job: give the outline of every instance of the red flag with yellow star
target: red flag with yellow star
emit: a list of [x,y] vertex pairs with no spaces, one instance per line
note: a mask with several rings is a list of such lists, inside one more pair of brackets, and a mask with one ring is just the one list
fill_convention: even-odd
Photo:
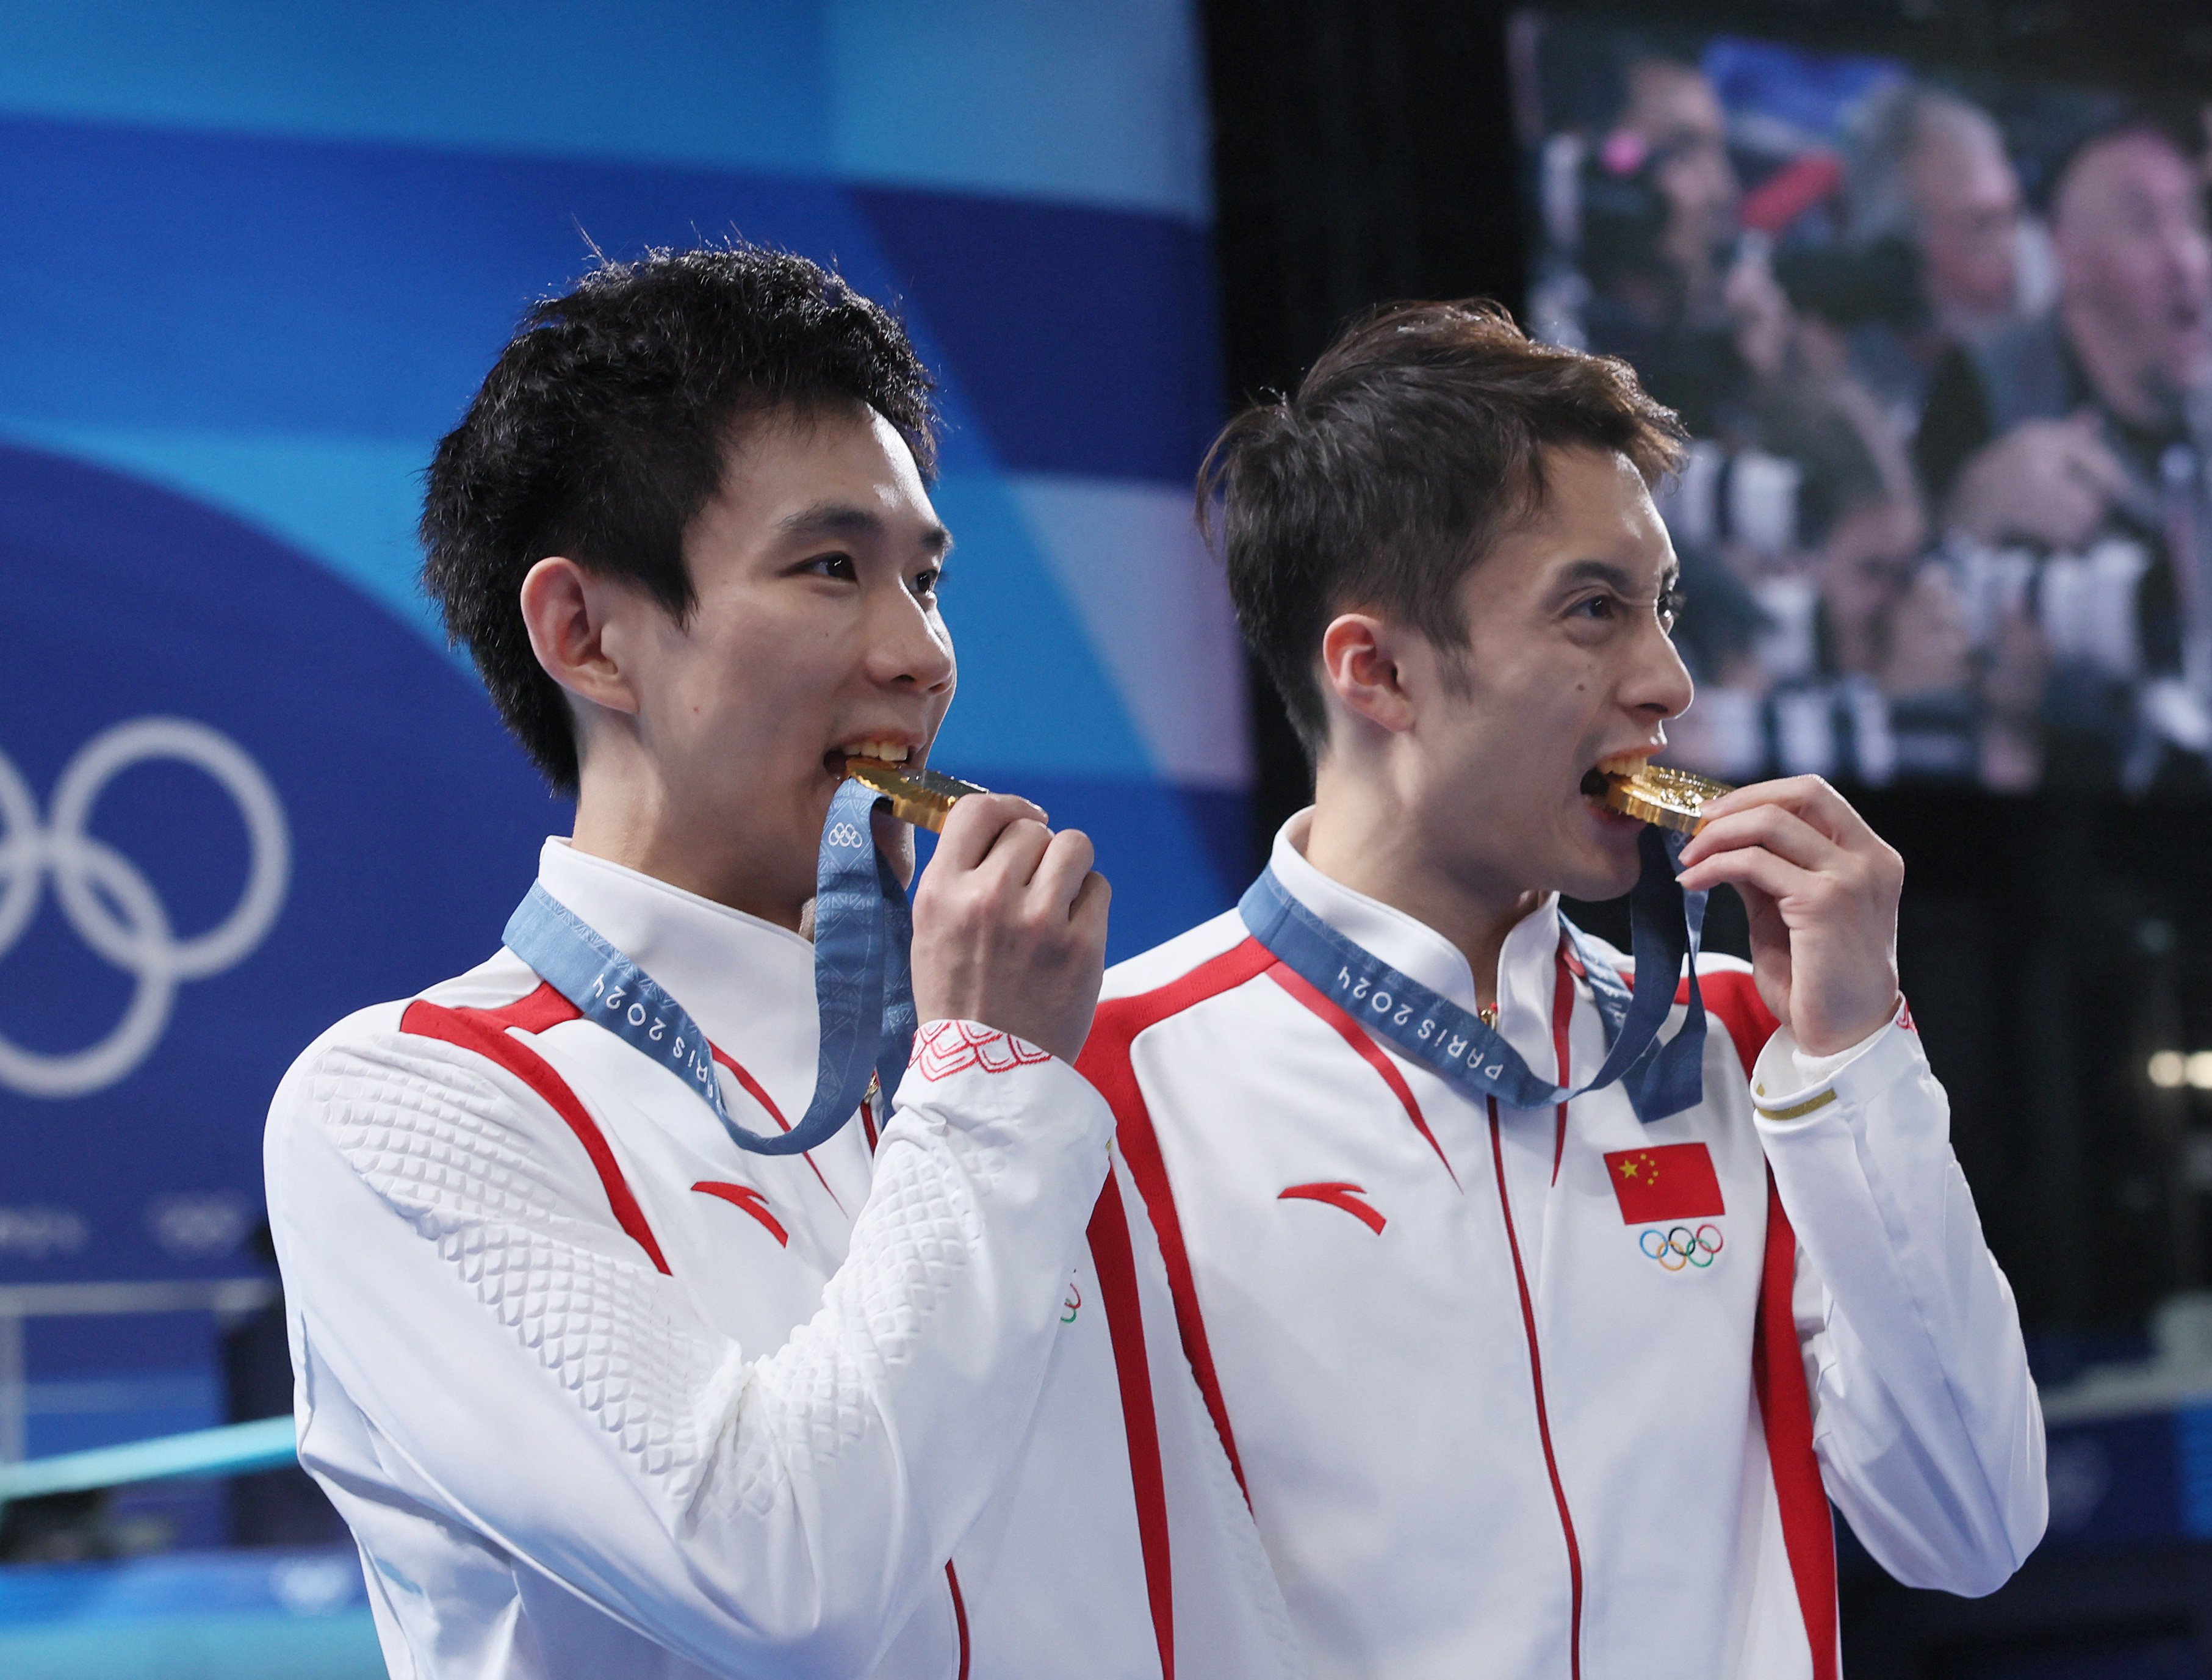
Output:
[[1723,1214],[1723,1197],[1705,1143],[1690,1142],[1608,1153],[1602,1157],[1626,1224],[1639,1224]]

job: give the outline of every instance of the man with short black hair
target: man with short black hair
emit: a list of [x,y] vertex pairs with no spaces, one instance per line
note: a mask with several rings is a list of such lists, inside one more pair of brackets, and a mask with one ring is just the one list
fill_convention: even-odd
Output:
[[[1692,691],[1671,642],[1676,564],[1649,488],[1680,459],[1681,430],[1620,362],[1530,343],[1494,307],[1437,304],[1387,311],[1348,331],[1288,399],[1248,410],[1218,442],[1210,469],[1239,617],[1315,763],[1316,790],[1239,909],[1115,970],[1079,1066],[1108,1097],[1174,1281],[1183,1338],[1317,1676],[1832,1678],[1838,1659],[1831,1496],[1881,1561],[1910,1583],[1985,1593],[2008,1576],[2043,1531],[2041,1420],[2012,1301],[1947,1142],[1947,1110],[1899,994],[1893,946],[1902,862],[1826,783],[1808,777],[1742,789],[1704,805],[1705,825],[1674,855],[1659,831],[1606,804],[1617,777],[1638,783]],[[1695,960],[1704,893],[1727,882],[1747,901],[1753,962]],[[1631,890],[1637,962],[1565,922],[1558,895],[1605,900]]]
[[951,539],[929,502],[933,426],[926,370],[891,317],[799,257],[738,245],[608,265],[528,314],[429,472],[425,579],[515,733],[577,809],[573,840],[551,839],[496,956],[464,976],[345,1020],[305,1051],[276,1095],[265,1142],[271,1221],[288,1291],[301,1456],[354,1528],[392,1671],[421,1677],[1071,1677],[1279,1676],[1294,1671],[1280,1600],[1171,1332],[1172,1301],[1141,1205],[1109,1159],[1109,1112],[1068,1064],[1087,1033],[1102,966],[1108,894],[1085,840],[1018,797],[974,794],[953,810],[913,905],[909,1000],[905,923],[912,839],[846,771],[853,757],[922,764],[952,697],[956,667],[937,593]]
[[[1913,449],[1960,565],[2004,583],[2010,598],[2043,603],[2033,639],[2051,667],[2023,739],[2029,768],[2055,786],[2203,789],[2212,765],[2212,562],[2203,536],[2212,484],[2212,231],[2198,165],[2161,126],[2135,119],[2086,139],[2057,174],[2050,208],[2059,295],[2051,312],[1955,350],[1936,375]],[[2085,636],[2082,623],[2113,628]]]

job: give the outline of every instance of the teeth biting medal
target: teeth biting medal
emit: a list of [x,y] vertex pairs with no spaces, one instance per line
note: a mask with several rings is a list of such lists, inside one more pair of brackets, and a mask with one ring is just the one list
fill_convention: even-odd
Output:
[[1610,809],[1653,825],[1693,836],[1705,823],[1704,807],[1735,789],[1726,784],[1686,771],[1647,764],[1631,775],[1594,769],[1583,779],[1582,792]]

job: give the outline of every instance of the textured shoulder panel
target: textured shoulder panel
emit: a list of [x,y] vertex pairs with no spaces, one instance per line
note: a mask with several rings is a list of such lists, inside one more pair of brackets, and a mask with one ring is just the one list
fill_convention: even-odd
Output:
[[1107,971],[1101,999],[1117,999],[1150,991],[1168,984],[1202,964],[1241,943],[1249,934],[1240,916],[1232,909],[1147,952],[1115,965]]
[[603,1209],[591,1165],[563,1123],[538,1114],[465,1051],[435,1041],[383,1032],[329,1042],[297,1076],[295,1122],[318,1128],[350,1168],[452,1266],[459,1281],[623,1447],[647,1475],[675,1481],[680,1498],[695,1480],[708,1447],[700,1421],[720,1409],[700,1402],[740,1380],[733,1348],[676,1311],[677,1298]]

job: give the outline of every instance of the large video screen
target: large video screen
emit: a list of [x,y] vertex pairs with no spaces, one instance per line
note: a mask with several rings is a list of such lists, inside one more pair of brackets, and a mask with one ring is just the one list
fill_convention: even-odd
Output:
[[1693,433],[1691,462],[1662,498],[1690,599],[1677,632],[1700,696],[1673,730],[1674,761],[1732,780],[1808,771],[1864,785],[1923,779],[1997,790],[2212,791],[2212,518],[2205,467],[2212,440],[2212,239],[2207,236],[2207,109],[2154,107],[2108,91],[2027,83],[1719,34],[1683,35],[1527,12],[1512,20],[1516,112],[1534,228],[1528,324],[1541,338],[1624,356]]

